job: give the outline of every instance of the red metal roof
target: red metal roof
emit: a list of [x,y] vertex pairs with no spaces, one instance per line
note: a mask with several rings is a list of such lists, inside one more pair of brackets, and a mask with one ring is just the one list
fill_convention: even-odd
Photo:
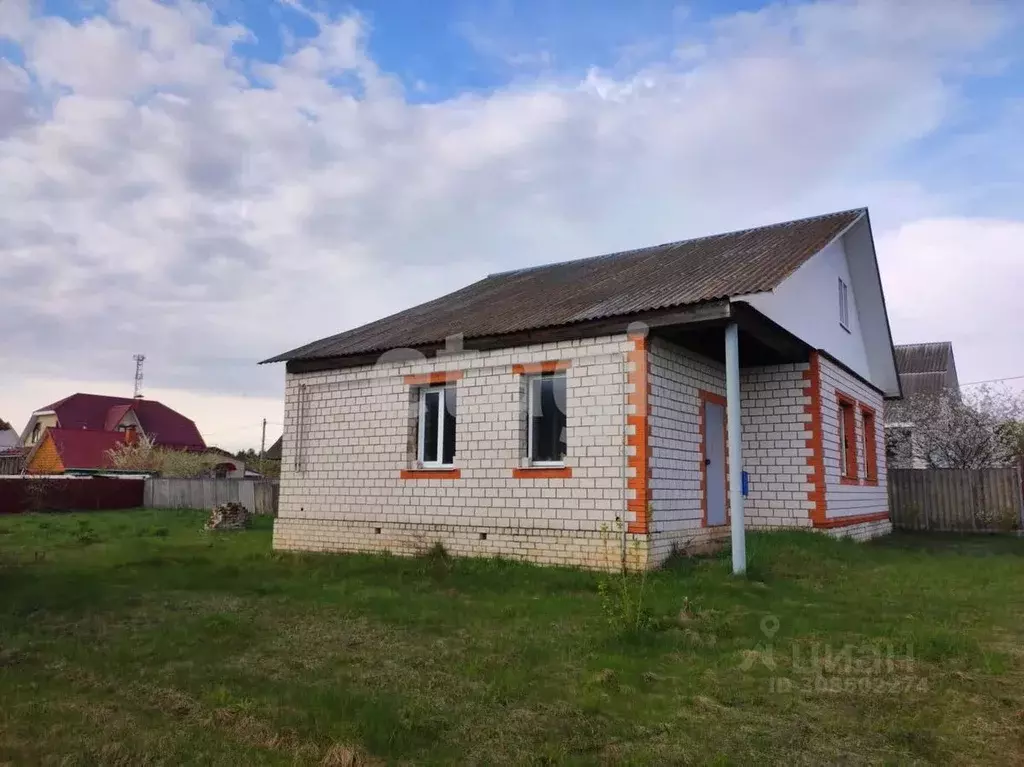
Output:
[[85,429],[72,429],[51,428],[46,431],[52,439],[65,470],[76,469],[94,469],[113,468],[109,451],[125,441],[125,435],[119,432]]
[[158,445],[179,449],[196,450],[205,450],[205,443],[193,421],[155,400],[140,399],[77,393],[41,409],[54,411],[57,417],[59,430],[82,430],[111,431],[129,409],[134,412],[144,432]]

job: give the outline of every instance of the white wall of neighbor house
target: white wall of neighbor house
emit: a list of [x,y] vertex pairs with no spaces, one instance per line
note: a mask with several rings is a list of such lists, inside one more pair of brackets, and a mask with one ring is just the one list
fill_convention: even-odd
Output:
[[[881,394],[828,359],[821,357],[820,362],[822,438],[826,489],[827,519],[877,514],[888,511],[887,474],[883,423],[883,398]],[[845,484],[841,480],[842,464],[839,421],[840,417],[838,396],[841,392],[858,403],[855,408],[857,464],[857,483]],[[866,455],[864,418],[861,404],[875,411],[875,438],[876,484],[866,483]]]
[[[620,562],[621,538],[616,532],[616,519],[624,516],[626,504],[626,462],[625,439],[627,356],[634,343],[624,335],[482,352],[466,352],[413,362],[390,362],[364,367],[287,376],[280,504],[274,539],[276,548],[331,550],[385,550],[409,554],[440,541],[454,554],[522,557],[541,562],[609,566]],[[512,473],[525,465],[524,377],[513,372],[513,365],[567,360],[567,464],[572,478],[515,478]],[[405,376],[458,370],[455,467],[462,473],[458,479],[407,479],[400,474],[414,465],[410,403],[415,395]]]
[[[741,298],[774,321],[816,349],[824,350],[868,380],[872,380],[872,368],[869,362],[861,326],[860,297],[854,287],[843,238],[834,241],[805,263],[771,292]],[[840,324],[839,283],[840,278],[847,285],[849,318],[845,328]]]

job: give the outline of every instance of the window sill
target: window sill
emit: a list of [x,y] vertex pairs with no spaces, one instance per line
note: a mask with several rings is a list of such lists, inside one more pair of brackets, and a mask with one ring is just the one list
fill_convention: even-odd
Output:
[[401,479],[457,479],[461,478],[461,470],[454,468],[438,468],[436,469],[418,469],[402,470],[400,474]]
[[846,476],[840,478],[840,485],[848,485],[857,486],[861,484],[858,478],[854,477],[844,477]]
[[877,478],[868,478],[863,481],[863,485],[868,486],[878,486],[879,483]]
[[513,478],[522,479],[541,479],[572,478],[572,467],[535,466],[531,467],[518,468],[513,470]]

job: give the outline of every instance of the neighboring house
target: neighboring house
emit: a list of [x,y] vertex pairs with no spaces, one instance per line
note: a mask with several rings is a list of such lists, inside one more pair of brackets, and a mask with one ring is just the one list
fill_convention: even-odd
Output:
[[926,468],[927,462],[915,445],[911,420],[908,410],[914,398],[939,396],[947,391],[959,392],[959,383],[951,341],[901,345],[894,347],[897,367],[904,399],[887,403],[884,417],[887,461],[890,468]]
[[[883,399],[901,395],[867,210],[860,209],[737,232],[494,275],[451,294],[266,360],[287,363],[281,492],[273,543],[278,549],[415,552],[441,542],[451,554],[518,557],[540,562],[597,567],[617,567],[624,547],[637,565],[656,566],[676,548],[692,549],[729,536],[729,507],[746,488],[745,517],[750,528],[808,528],[866,539],[889,531],[882,418]],[[728,457],[747,473],[746,481],[731,481]],[[739,430],[727,429],[728,412],[739,413]]]
[[19,435],[9,423],[0,419],[0,475],[19,474],[23,468],[24,452]]
[[20,449],[22,445],[20,437],[11,424],[1,419],[0,420],[0,452],[4,452],[13,449]]
[[281,461],[282,455],[283,436],[277,439],[265,453],[265,459],[272,461]]
[[157,401],[138,398],[127,398],[78,393],[33,412],[21,436],[26,447],[33,447],[41,440],[47,428],[71,430],[83,429],[106,432],[140,432],[145,434],[158,446],[179,450],[198,451],[205,450],[205,444],[193,421]]
[[61,474],[78,471],[90,471],[114,468],[110,454],[117,446],[125,443],[131,436],[123,432],[86,429],[66,429],[55,427],[46,428],[40,441],[35,444],[29,457],[27,472],[33,474]]

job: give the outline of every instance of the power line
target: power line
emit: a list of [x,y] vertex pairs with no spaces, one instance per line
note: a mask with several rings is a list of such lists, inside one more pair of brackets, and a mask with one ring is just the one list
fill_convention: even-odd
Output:
[[997,383],[1007,381],[1024,379],[1024,375],[1017,375],[1015,376],[1011,376],[978,381],[959,384],[960,387],[970,386],[991,383]]

